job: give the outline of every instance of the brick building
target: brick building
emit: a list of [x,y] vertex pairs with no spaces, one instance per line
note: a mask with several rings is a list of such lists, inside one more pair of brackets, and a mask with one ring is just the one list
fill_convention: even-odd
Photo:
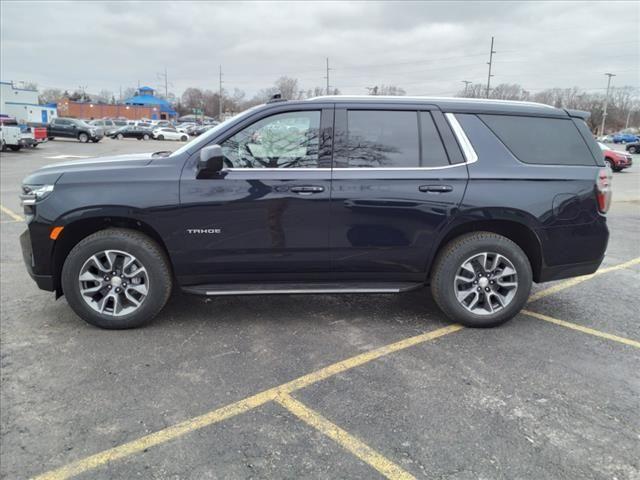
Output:
[[157,117],[159,110],[157,107],[149,106],[141,106],[121,104],[105,104],[73,101],[68,98],[63,98],[58,102],[57,107],[58,115],[62,117],[70,117],[84,119],[117,118],[121,117],[132,120],[147,119],[153,118],[154,113]]

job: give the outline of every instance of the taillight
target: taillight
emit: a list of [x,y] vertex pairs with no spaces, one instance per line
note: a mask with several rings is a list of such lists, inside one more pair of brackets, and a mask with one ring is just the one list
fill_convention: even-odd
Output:
[[599,211],[605,214],[608,210],[611,202],[612,191],[611,182],[611,172],[609,168],[601,168],[598,173],[598,176],[596,184],[596,191]]

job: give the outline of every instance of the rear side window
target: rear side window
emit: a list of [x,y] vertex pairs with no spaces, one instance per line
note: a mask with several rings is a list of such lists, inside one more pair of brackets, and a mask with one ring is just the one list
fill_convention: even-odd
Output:
[[432,117],[429,112],[420,112],[421,156],[421,167],[435,167],[449,165],[449,161],[440,136]]
[[418,123],[417,111],[393,111],[351,110],[347,113],[347,142],[346,157],[336,167],[356,168],[360,167],[371,168],[418,167],[420,163]]
[[519,160],[525,163],[536,164],[571,165],[594,165],[595,162],[588,147],[571,119],[548,118],[502,115],[478,115],[482,120]]

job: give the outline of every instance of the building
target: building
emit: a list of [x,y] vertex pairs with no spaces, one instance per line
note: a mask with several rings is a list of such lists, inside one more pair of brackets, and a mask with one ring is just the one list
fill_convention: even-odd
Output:
[[140,107],[150,107],[158,109],[154,116],[149,117],[152,119],[165,119],[163,120],[174,119],[177,117],[177,112],[173,109],[168,101],[164,99],[155,96],[152,88],[145,86],[138,88],[137,95],[124,101],[126,105]]
[[58,103],[58,114],[62,117],[71,117],[89,120],[93,119],[110,118],[124,118],[132,120],[159,118],[160,111],[158,106],[141,106],[122,104],[110,104],[72,101],[68,98],[63,98]]
[[17,88],[12,82],[6,82],[0,81],[0,113],[14,118],[20,123],[36,124],[49,123],[51,119],[58,116],[56,106],[51,104],[45,105],[39,105],[38,91],[34,89]]

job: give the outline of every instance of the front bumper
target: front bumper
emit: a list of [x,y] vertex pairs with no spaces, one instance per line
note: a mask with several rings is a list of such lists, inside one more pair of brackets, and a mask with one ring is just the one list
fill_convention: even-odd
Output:
[[41,275],[34,273],[35,261],[31,241],[30,232],[27,228],[20,236],[20,243],[24,262],[28,273],[40,289],[48,291],[55,291],[55,286],[53,276],[49,275]]

